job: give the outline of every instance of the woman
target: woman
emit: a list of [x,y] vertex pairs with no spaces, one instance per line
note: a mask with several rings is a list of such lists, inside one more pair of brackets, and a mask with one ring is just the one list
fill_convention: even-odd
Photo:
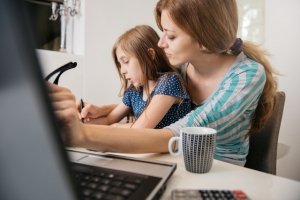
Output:
[[155,12],[158,25],[163,32],[158,45],[163,48],[171,64],[177,67],[186,81],[188,89],[195,109],[183,118],[171,125],[160,130],[148,129],[136,129],[116,128],[104,126],[82,125],[78,119],[74,97],[67,89],[51,86],[54,105],[59,118],[63,121],[68,145],[77,146],[104,151],[128,152],[132,153],[153,152],[168,152],[168,140],[174,135],[178,135],[180,128],[187,126],[204,126],[217,129],[217,145],[214,158],[239,165],[245,164],[249,146],[248,136],[253,131],[260,128],[272,113],[277,85],[273,75],[273,71],[264,53],[254,45],[236,38],[238,23],[237,5],[235,0],[159,0],[156,6]]

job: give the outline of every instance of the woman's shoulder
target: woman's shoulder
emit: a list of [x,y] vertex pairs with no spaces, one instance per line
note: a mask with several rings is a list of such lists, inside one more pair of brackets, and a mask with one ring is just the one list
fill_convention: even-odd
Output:
[[[247,57],[243,54],[239,55],[235,62],[221,83],[223,89],[225,88],[229,88],[233,91],[241,87],[245,88],[249,87],[253,88],[254,87],[260,87],[257,85],[264,85],[264,84],[266,80],[266,76],[264,68],[261,64]],[[236,86],[239,85],[239,87]]]
[[243,76],[245,73],[248,74],[264,75],[265,73],[263,65],[252,59],[248,57],[243,53],[241,53],[237,58],[233,66],[230,71],[229,75],[239,75]]

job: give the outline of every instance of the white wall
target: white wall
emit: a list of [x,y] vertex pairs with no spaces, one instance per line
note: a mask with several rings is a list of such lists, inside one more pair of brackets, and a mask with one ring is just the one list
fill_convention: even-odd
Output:
[[289,0],[285,1],[279,0],[266,0],[265,46],[268,51],[272,54],[271,58],[272,62],[278,71],[283,75],[279,77],[279,88],[286,92],[286,100],[279,138],[277,170],[277,175],[286,177],[300,181],[300,143],[300,128],[299,124],[300,100],[300,77],[299,49],[300,45],[300,11],[300,0]]
[[[62,74],[59,80],[59,85],[66,87],[68,87],[75,94],[77,99],[80,99],[83,95],[83,81],[84,75],[83,77],[85,65],[84,60],[84,56],[80,55],[76,55],[59,52],[50,51],[46,50],[37,50],[37,54],[39,58],[40,62],[43,67],[43,73],[45,78],[46,76],[57,68],[69,62],[77,62],[77,64],[76,68],[68,70]],[[49,80],[53,82],[56,76],[55,76],[51,79]]]
[[[76,55],[84,55],[85,51],[85,46],[84,42],[85,34],[85,28],[84,30],[85,24],[85,0],[80,0],[82,1],[77,1],[77,6],[75,6],[75,10],[77,11],[75,16],[70,16],[72,15],[68,14],[67,21],[66,33],[67,37],[66,42],[66,50],[68,53],[72,53]],[[69,0],[68,1],[68,6],[74,9],[73,1]]]
[[[67,75],[66,80],[60,84],[70,87],[75,93],[78,98],[83,97],[86,101],[98,104],[120,101],[117,96],[120,86],[118,78],[113,62],[111,54],[111,49],[117,37],[127,29],[139,24],[148,24],[156,28],[153,12],[156,0],[129,0],[125,1],[115,0],[89,0],[85,1],[85,49],[82,57],[66,55],[67,58],[57,55],[44,51],[40,54],[45,67],[50,66],[57,66],[57,62],[64,62],[70,59],[74,59],[80,62],[77,72],[71,72]],[[300,157],[298,152],[300,152],[300,127],[297,119],[299,115],[300,107],[300,98],[299,94],[300,80],[300,65],[298,60],[299,56],[300,38],[300,28],[299,24],[300,16],[300,0],[266,0],[266,4],[265,41],[264,45],[268,52],[272,54],[271,60],[274,65],[282,75],[279,78],[279,85],[281,90],[285,91],[287,96],[279,140],[278,155],[277,175],[293,179],[300,181]],[[79,79],[82,81],[82,85],[78,84]]]
[[126,30],[138,24],[149,24],[156,28],[153,11],[154,9],[155,1],[143,0],[132,0],[128,1],[112,0],[88,0],[86,3],[86,36],[85,43],[86,53],[85,57],[86,65],[86,76],[84,86],[85,89],[84,94],[85,99],[91,102],[96,103],[118,102],[120,100],[118,96],[120,87],[120,83],[118,75],[113,62],[111,51],[112,47],[118,36],[122,34]]

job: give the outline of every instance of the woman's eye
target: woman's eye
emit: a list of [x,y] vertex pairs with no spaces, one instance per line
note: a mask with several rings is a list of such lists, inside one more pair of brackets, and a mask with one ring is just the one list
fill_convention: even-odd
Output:
[[170,40],[174,40],[176,38],[173,36],[168,36],[169,41]]

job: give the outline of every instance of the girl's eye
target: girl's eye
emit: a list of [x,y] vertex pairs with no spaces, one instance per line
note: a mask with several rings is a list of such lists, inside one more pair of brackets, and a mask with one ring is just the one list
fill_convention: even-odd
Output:
[[128,64],[129,62],[129,60],[121,60],[121,62],[119,63],[124,64]]

